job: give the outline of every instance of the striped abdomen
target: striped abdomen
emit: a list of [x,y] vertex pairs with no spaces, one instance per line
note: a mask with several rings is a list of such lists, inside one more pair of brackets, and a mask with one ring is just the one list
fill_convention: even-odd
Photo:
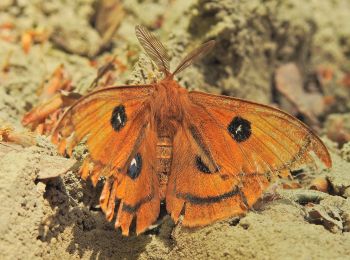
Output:
[[172,140],[168,137],[159,137],[157,144],[157,174],[159,182],[160,188],[160,196],[161,200],[165,199],[166,190],[167,186],[168,178],[170,171],[171,167],[172,155]]

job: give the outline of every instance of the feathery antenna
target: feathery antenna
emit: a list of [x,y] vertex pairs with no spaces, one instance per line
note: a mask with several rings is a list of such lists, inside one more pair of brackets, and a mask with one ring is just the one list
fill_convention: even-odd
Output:
[[180,63],[173,73],[170,73],[170,58],[165,47],[164,46],[155,35],[150,32],[147,28],[141,25],[137,25],[135,28],[137,38],[147,54],[156,64],[160,70],[164,72],[168,76],[173,76],[178,73],[182,71],[186,68],[194,63],[210,52],[215,45],[215,41],[211,40],[203,44],[186,55]]
[[147,28],[141,25],[138,25],[135,27],[136,35],[141,45],[144,49],[148,56],[155,62],[159,69],[163,71],[166,75],[170,75],[170,71],[169,73],[170,67],[169,62],[170,58],[169,57],[166,49],[163,45],[157,38],[157,37],[150,32]]
[[188,54],[186,55],[172,74],[173,75],[174,75],[182,71],[186,68],[194,63],[203,57],[212,50],[212,49],[215,45],[215,40],[211,40],[203,44],[197,48],[193,50]]

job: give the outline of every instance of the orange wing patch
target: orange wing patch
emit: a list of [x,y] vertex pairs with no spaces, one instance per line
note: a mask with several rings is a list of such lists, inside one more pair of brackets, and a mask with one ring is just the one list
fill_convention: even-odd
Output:
[[[147,101],[152,90],[151,86],[139,87],[120,87],[108,88],[97,91],[90,95],[88,95],[81,99],[67,111],[53,132],[53,141],[60,144],[62,154],[66,148],[68,154],[71,154],[73,147],[75,146],[86,137],[87,139],[87,144],[92,160],[96,163],[107,165],[108,164],[113,165],[124,160],[125,162],[126,155],[122,153],[123,147],[128,147],[124,140],[128,140],[132,143],[141,135],[141,131],[146,121],[144,114],[141,115],[145,108]],[[110,155],[117,151],[119,162],[117,158],[111,159]],[[127,150],[126,154],[131,152]]]
[[[327,167],[331,167],[331,160],[326,148],[316,135],[296,119],[281,111],[265,106],[233,98],[218,96],[197,92],[193,92],[189,94],[191,102],[187,108],[188,112],[186,122],[187,131],[180,129],[174,139],[173,164],[168,187],[167,200],[167,208],[176,222],[184,208],[184,217],[183,224],[187,226],[202,226],[219,219],[241,214],[254,204],[262,193],[277,176],[282,178],[289,176],[289,170],[301,164],[315,164],[314,160],[309,153],[313,152],[324,162]],[[183,145],[184,141],[188,145]]]
[[225,168],[217,165],[205,155],[206,151],[198,137],[194,137],[191,132],[181,128],[177,133],[174,140],[173,160],[167,192],[166,201],[167,209],[171,214],[172,218],[177,222],[184,207],[184,214],[183,225],[192,227],[206,225],[217,220],[240,214],[246,211],[252,203],[247,196],[253,195],[243,189],[247,187],[247,182],[255,184],[250,187],[250,191],[255,193],[257,197],[265,188],[268,182],[264,175],[248,175],[242,176],[237,173],[233,176],[234,172],[227,172]]
[[[308,163],[313,162],[312,158],[309,153],[314,152],[327,167],[331,167],[331,161],[330,156],[325,146],[319,138],[307,127],[300,121],[284,112],[277,109],[252,102],[229,97],[217,96],[199,92],[192,92],[189,94],[192,101],[206,111],[207,115],[211,117],[213,122],[224,131],[225,135],[229,136],[241,149],[251,151],[251,154],[260,154],[264,161],[268,162],[272,169],[278,169],[289,168],[293,165],[299,163]],[[249,127],[250,136],[243,140],[235,140],[245,133]]]
[[159,212],[158,185],[152,177],[156,157],[150,148],[156,141],[154,134],[149,128],[148,99],[153,90],[151,85],[132,87],[116,87],[99,90],[81,99],[67,111],[53,132],[52,138],[58,145],[60,152],[71,154],[74,147],[85,138],[87,147],[90,155],[84,161],[80,170],[81,178],[86,179],[89,175],[95,186],[100,176],[107,177],[100,199],[101,207],[106,214],[107,219],[111,221],[114,215],[115,199],[122,199],[116,224],[121,227],[124,234],[128,234],[132,218],[137,215],[137,232],[141,232],[155,220]]
[[155,132],[147,127],[145,137],[133,157],[129,159],[130,163],[126,169],[122,174],[116,174],[108,179],[105,183],[100,199],[101,208],[105,212],[107,220],[111,221],[114,214],[115,202],[116,198],[121,200],[119,207],[115,226],[121,228],[124,235],[128,235],[130,226],[134,217],[136,217],[136,233],[138,234],[142,232],[156,220],[159,214],[160,203],[159,190],[159,185],[155,170],[156,154],[155,148],[157,139]]

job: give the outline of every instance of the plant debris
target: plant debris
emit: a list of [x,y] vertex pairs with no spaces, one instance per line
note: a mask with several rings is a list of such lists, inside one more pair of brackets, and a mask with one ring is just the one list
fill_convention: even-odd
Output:
[[307,120],[311,123],[316,127],[319,127],[319,122],[317,117],[324,113],[325,105],[324,98],[321,93],[316,91],[308,92],[304,89],[302,76],[296,64],[292,63],[288,63],[279,67],[276,71],[275,75],[276,89],[290,102],[292,106],[296,111],[291,113],[295,115],[299,113],[307,118]]

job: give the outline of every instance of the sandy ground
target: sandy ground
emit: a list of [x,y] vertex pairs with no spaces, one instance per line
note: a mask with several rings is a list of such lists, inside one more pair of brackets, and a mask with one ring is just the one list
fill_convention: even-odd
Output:
[[[0,26],[8,21],[16,25],[12,29],[0,29],[0,125],[11,124],[18,131],[22,131],[21,119],[28,110],[39,102],[38,88],[48,81],[52,73],[60,64],[64,65],[76,91],[85,94],[98,72],[90,60],[103,64],[108,56],[115,55],[126,69],[116,69],[112,83],[119,84],[148,81],[158,76],[145,56],[141,54],[132,28],[137,24],[143,24],[152,28],[160,27],[159,35],[173,57],[172,64],[177,62],[184,52],[203,41],[215,38],[219,44],[212,54],[196,66],[189,69],[179,76],[180,83],[187,88],[238,96],[270,104],[277,103],[285,109],[290,108],[274,90],[273,78],[277,67],[288,62],[295,62],[305,79],[322,66],[332,68],[334,80],[323,82],[323,94],[337,100],[324,109],[317,119],[320,123],[319,133],[325,135],[333,123],[332,118],[349,119],[350,107],[349,88],[343,87],[341,79],[350,69],[350,1],[279,1],[251,1],[245,4],[229,0],[217,1],[171,0],[123,1],[125,15],[112,40],[112,47],[96,56],[96,51],[103,40],[90,23],[94,15],[95,6],[93,0],[65,1],[15,1],[7,0],[0,3]],[[331,152],[333,169],[304,170],[305,178],[300,181],[301,189],[283,190],[280,185],[273,185],[263,201],[243,217],[230,219],[199,229],[187,229],[173,223],[163,209],[162,216],[153,228],[139,236],[122,237],[121,232],[106,221],[98,206],[98,199],[102,186],[100,182],[95,190],[91,184],[78,178],[76,167],[57,178],[39,182],[37,178],[44,170],[42,166],[47,159],[60,160],[55,148],[46,136],[36,136],[36,146],[10,148],[0,146],[0,259],[107,259],[248,259],[350,259],[350,142],[337,143],[322,137]],[[34,43],[25,55],[20,39],[24,32],[34,29],[48,32],[52,37],[41,43]],[[317,176],[325,177],[329,185],[328,193],[310,190],[310,182]],[[63,35],[64,48],[53,35]],[[80,156],[78,151],[75,155],[79,165]]]

